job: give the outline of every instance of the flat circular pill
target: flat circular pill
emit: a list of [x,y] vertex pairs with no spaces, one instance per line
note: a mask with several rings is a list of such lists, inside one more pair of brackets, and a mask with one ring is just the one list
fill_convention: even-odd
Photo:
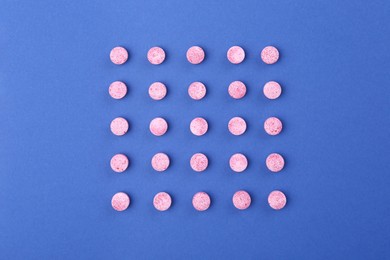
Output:
[[251,202],[251,198],[248,192],[241,190],[239,191],[237,191],[233,196],[232,200],[234,205],[237,209],[244,210],[248,208],[250,206]]
[[236,135],[236,136],[241,135],[246,131],[246,127],[247,127],[246,123],[244,119],[240,117],[235,117],[231,119],[228,124],[228,128],[231,134]]
[[109,87],[109,93],[112,98],[117,99],[121,99],[125,96],[127,92],[127,88],[126,84],[120,81],[116,81],[112,83],[111,83]]
[[129,207],[130,203],[130,198],[126,193],[122,192],[118,192],[112,197],[111,204],[114,210],[119,211],[123,211],[127,209]]
[[201,136],[205,134],[206,133],[208,129],[208,125],[207,121],[204,118],[198,117],[192,120],[190,125],[190,129],[193,134],[197,136]]
[[270,46],[268,46],[264,48],[261,53],[261,59],[262,59],[264,63],[269,64],[273,64],[277,62],[279,58],[279,52],[276,47]]
[[205,56],[204,50],[201,47],[197,46],[193,46],[189,48],[186,54],[187,59],[190,63],[195,64],[199,64],[204,60]]
[[239,153],[235,153],[237,154],[232,155],[229,161],[230,167],[233,171],[237,172],[241,172],[245,170],[246,169],[248,165],[248,161],[244,154]]
[[165,211],[169,209],[172,203],[172,201],[171,197],[168,193],[164,192],[160,192],[155,195],[153,200],[153,204],[156,209],[160,211]]
[[240,99],[244,97],[246,93],[246,87],[244,83],[240,81],[234,81],[229,85],[228,92],[231,97],[235,99]]
[[195,100],[199,100],[203,98],[206,94],[206,87],[203,83],[199,82],[195,82],[191,83],[188,89],[188,93],[191,98]]
[[208,194],[204,192],[198,192],[193,196],[192,203],[194,208],[199,211],[203,211],[207,210],[210,206],[211,202],[211,200]]
[[113,48],[110,53],[110,58],[113,63],[117,65],[120,65],[125,63],[128,59],[128,53],[126,49],[118,46],[118,47]]
[[284,167],[284,163],[285,165],[284,159],[280,154],[276,153],[271,153],[266,159],[266,165],[269,170],[273,172],[277,172],[281,171]]
[[112,121],[110,125],[111,132],[115,135],[120,136],[126,134],[129,128],[129,124],[128,124],[127,120],[121,117],[118,117],[113,120]]
[[239,46],[234,46],[230,48],[229,49],[227,52],[227,57],[230,62],[234,64],[238,64],[242,62],[244,60],[245,56],[245,51]]
[[151,84],[149,88],[149,95],[152,99],[156,100],[160,100],[164,98],[165,97],[167,93],[167,89],[165,85],[163,83],[159,82],[155,82]]
[[170,160],[168,156],[164,153],[157,153],[152,157],[151,164],[154,170],[161,172],[166,170],[169,166],[170,164]]
[[148,59],[151,64],[158,65],[162,63],[165,59],[165,52],[162,48],[158,47],[153,47],[148,51],[147,56]]
[[207,156],[201,153],[196,153],[191,157],[190,164],[192,169],[197,172],[201,172],[205,170],[208,166],[208,160]]
[[152,120],[149,127],[151,133],[156,136],[161,136],[165,134],[168,128],[168,125],[165,119],[161,118],[156,118]]
[[266,132],[270,135],[278,135],[282,130],[282,123],[278,118],[274,117],[269,117],[264,123],[264,128]]
[[287,201],[286,197],[284,193],[278,190],[275,190],[271,192],[268,197],[268,202],[271,208],[276,209],[274,210],[279,210],[285,207]]
[[269,81],[264,85],[263,90],[264,95],[269,99],[277,99],[281,94],[282,90],[280,84],[274,81]]
[[128,168],[129,162],[128,158],[123,154],[117,154],[113,156],[110,162],[111,167],[114,171],[119,173],[122,172],[123,172]]

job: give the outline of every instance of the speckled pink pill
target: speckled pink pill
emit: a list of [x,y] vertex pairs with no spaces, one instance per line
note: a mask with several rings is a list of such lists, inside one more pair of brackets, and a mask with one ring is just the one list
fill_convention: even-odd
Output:
[[110,162],[111,167],[113,171],[118,172],[118,173],[123,172],[128,168],[129,162],[128,158],[123,154],[117,154],[113,156]]
[[241,190],[239,191],[237,191],[233,196],[232,200],[234,205],[237,209],[244,210],[248,208],[250,206],[251,202],[251,198],[248,192]]
[[232,155],[229,161],[230,167],[233,171],[238,172],[242,172],[246,169],[248,165],[248,161],[244,154],[239,153],[235,153],[237,154]]
[[275,190],[271,192],[268,197],[268,202],[271,208],[276,209],[274,210],[279,210],[285,207],[287,201],[286,197],[284,193],[278,190]]
[[208,166],[208,160],[207,156],[201,153],[196,153],[191,157],[190,164],[192,169],[197,172],[201,172],[205,170]]
[[274,117],[269,117],[264,123],[264,128],[266,132],[270,135],[278,135],[282,130],[282,123],[278,118]]
[[122,192],[118,192],[112,197],[111,204],[114,210],[119,211],[123,211],[127,209],[129,207],[130,203],[130,198],[126,193]]
[[116,81],[112,83],[111,83],[109,87],[109,93],[112,98],[117,99],[121,99],[125,96],[127,92],[127,88],[126,84],[120,81]]
[[110,53],[110,58],[113,63],[117,65],[119,65],[123,64],[127,61],[128,57],[128,53],[126,49],[118,46],[118,47],[113,48]]
[[229,85],[228,92],[231,97],[235,99],[240,99],[244,97],[246,93],[246,87],[244,83],[240,81],[234,81]]
[[206,87],[203,83],[199,82],[195,82],[191,83],[188,89],[188,93],[191,98],[195,100],[199,100],[203,98],[206,94]]
[[227,57],[230,62],[234,64],[238,64],[242,62],[244,60],[245,56],[245,51],[239,46],[234,46],[230,48],[229,49],[227,52]]
[[192,203],[194,208],[199,211],[203,211],[207,210],[210,206],[211,202],[211,200],[208,194],[204,192],[198,192],[193,196]]
[[129,124],[128,124],[127,120],[121,117],[118,117],[113,120],[112,121],[110,125],[111,132],[115,135],[120,136],[126,134],[129,128]]
[[164,98],[165,97],[167,93],[167,89],[165,85],[163,83],[159,82],[155,82],[151,84],[149,88],[149,95],[152,99],[156,100],[160,100]]
[[171,206],[172,202],[171,196],[168,193],[164,192],[160,192],[155,195],[153,200],[153,204],[156,209],[160,211],[164,211],[168,210]]
[[241,135],[246,131],[246,127],[247,127],[246,123],[244,119],[240,117],[235,117],[231,119],[228,124],[228,128],[231,134],[236,135],[236,136]]
[[162,48],[158,47],[153,47],[148,51],[147,56],[148,59],[151,64],[158,65],[162,63],[165,59],[165,52]]
[[192,64],[199,64],[204,60],[205,56],[204,50],[201,47],[197,46],[193,46],[189,48],[186,54],[187,60]]
[[201,136],[205,134],[206,133],[208,129],[208,125],[207,121],[204,118],[198,117],[192,120],[190,125],[190,129],[193,134],[197,136]]
[[269,64],[273,64],[277,62],[279,58],[279,52],[276,47],[270,46],[268,46],[264,48],[261,53],[261,59],[262,59],[264,63]]
[[169,166],[170,164],[170,160],[168,156],[164,153],[157,153],[152,157],[151,164],[154,170],[161,172],[166,170]]
[[168,125],[165,119],[159,117],[152,120],[149,127],[151,133],[156,136],[161,136],[165,134],[168,128]]
[[280,84],[274,81],[269,81],[264,85],[263,90],[264,95],[269,99],[277,99],[281,94],[282,90]]
[[281,171],[284,167],[285,161],[284,163],[284,159],[280,154],[276,153],[273,153],[269,155],[266,160],[266,165],[269,170],[273,172],[277,172]]

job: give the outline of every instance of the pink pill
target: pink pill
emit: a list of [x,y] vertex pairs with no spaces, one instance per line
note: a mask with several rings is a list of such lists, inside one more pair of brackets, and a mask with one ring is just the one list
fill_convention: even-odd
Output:
[[238,64],[240,63],[244,60],[245,56],[245,51],[239,46],[234,46],[230,48],[227,53],[227,57],[230,62],[234,64]]
[[269,170],[273,172],[277,172],[281,171],[284,167],[285,161],[284,163],[284,159],[280,154],[276,153],[273,153],[269,155],[266,160],[266,165]]
[[114,135],[121,136],[127,133],[128,129],[129,129],[129,125],[126,119],[122,118],[123,117],[119,117],[112,120],[112,121],[110,125],[111,130]]
[[164,118],[156,118],[151,121],[150,126],[149,128],[151,133],[156,136],[161,136],[165,134],[168,128],[168,125]]
[[158,47],[152,47],[148,52],[147,57],[150,63],[156,65],[158,65],[162,63],[165,59],[165,52],[162,48]]
[[211,202],[211,200],[208,194],[204,192],[198,192],[193,196],[192,203],[195,209],[199,211],[203,211],[207,210],[210,206]]
[[244,210],[248,208],[250,206],[251,202],[251,198],[248,192],[241,190],[239,191],[237,191],[233,196],[232,200],[234,205],[237,209]]
[[270,135],[278,135],[282,130],[282,123],[278,118],[274,117],[269,117],[264,123],[264,128],[266,132]]
[[198,117],[192,120],[190,125],[190,129],[193,134],[197,136],[201,136],[205,134],[206,133],[208,129],[208,125],[207,121],[204,118]]
[[161,172],[166,170],[169,166],[170,164],[170,160],[168,156],[164,153],[157,153],[152,157],[151,164],[154,170]]
[[149,88],[149,95],[152,99],[156,100],[160,100],[164,98],[166,96],[167,92],[166,86],[163,83],[159,82],[155,82],[151,84]]
[[247,168],[248,164],[247,157],[246,159],[245,155],[239,153],[235,153],[237,154],[232,155],[229,162],[230,166],[231,169],[236,172],[241,172],[245,170]]
[[117,154],[113,156],[110,162],[111,167],[114,171],[119,173],[122,172],[123,172],[128,168],[129,162],[128,158],[123,154]]
[[160,192],[155,195],[153,200],[153,204],[156,209],[160,211],[165,211],[169,209],[172,203],[172,201],[171,197],[168,193],[164,192]]
[[201,153],[196,153],[191,157],[190,164],[192,169],[197,172],[201,172],[205,170],[208,166],[208,160],[207,156]]
[[283,192],[276,190],[275,190],[271,192],[268,197],[268,202],[271,208],[276,209],[274,210],[279,210],[285,207],[287,200],[285,195]]
[[114,81],[116,82],[111,83],[109,87],[109,93],[112,98],[117,99],[121,99],[126,95],[127,91],[127,87],[124,82],[118,81]]
[[130,203],[130,198],[126,193],[122,192],[118,192],[112,197],[111,204],[114,210],[115,209],[117,211],[123,211],[127,209],[129,207]]
[[116,47],[112,49],[110,53],[110,58],[113,63],[117,65],[119,65],[123,64],[127,61],[128,57],[128,53],[126,49],[122,47]]
[[277,62],[279,58],[279,52],[275,47],[271,46],[268,46],[264,48],[261,53],[261,59],[262,59],[264,63],[269,64],[273,64]]
[[206,88],[204,84],[200,82],[195,82],[191,83],[188,89],[188,93],[191,98],[195,100],[199,100],[203,98],[206,94]]
[[193,47],[189,48],[186,54],[187,59],[190,63],[195,64],[199,64],[204,60],[205,56],[204,50],[201,47],[197,46],[191,46]]
[[235,99],[240,99],[245,96],[246,92],[246,87],[244,83],[240,81],[233,81],[229,86],[228,91],[230,96]]
[[280,84],[274,81],[269,81],[264,85],[263,92],[265,96],[269,99],[277,99],[281,94],[282,90]]
[[246,131],[246,127],[247,127],[246,123],[244,119],[240,117],[235,117],[231,119],[228,124],[228,128],[231,134],[232,133],[234,135],[241,135]]

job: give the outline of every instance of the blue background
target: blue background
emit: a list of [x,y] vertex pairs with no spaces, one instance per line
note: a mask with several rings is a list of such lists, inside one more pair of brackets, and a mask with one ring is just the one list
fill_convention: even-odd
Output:
[[[0,259],[381,259],[390,258],[389,183],[390,69],[390,1],[376,1],[198,1],[12,1],[2,0],[0,13]],[[263,163],[270,152],[280,152],[286,157],[286,168],[279,174],[270,174]],[[127,153],[132,165],[124,174],[114,174],[109,165],[110,156],[119,152]],[[228,158],[235,152],[246,153],[250,162],[247,172],[235,174],[228,168]],[[238,211],[232,206],[231,197],[239,188],[249,191],[253,199],[253,205],[246,211]],[[267,195],[274,189],[282,189],[288,197],[288,204],[283,211],[273,211],[267,204]],[[212,205],[208,211],[199,213],[192,208],[191,199],[194,192],[205,190],[212,196]],[[168,212],[157,212],[152,205],[152,198],[158,191],[167,191],[173,196],[174,204]],[[154,172],[150,166],[151,155],[160,151],[169,153],[172,165],[165,173]],[[268,116],[278,116],[284,121],[284,131],[277,137],[267,136],[261,126]],[[188,160],[194,152],[204,152],[209,156],[210,166],[203,174],[192,172]],[[123,190],[131,196],[132,204],[126,212],[114,212],[110,204],[112,194]],[[113,137],[108,125],[115,116],[125,116],[132,125],[125,137]],[[277,64],[268,67],[260,61],[259,54],[265,45],[276,45],[282,56]],[[227,121],[238,114],[249,122],[246,135],[234,137],[227,130]],[[161,138],[153,137],[148,130],[150,119],[162,115],[169,123],[169,132]],[[195,116],[204,116],[210,123],[209,131],[203,138],[190,135],[189,123]],[[270,102],[261,93],[263,84],[270,80],[279,81],[284,89],[280,99]],[[108,85],[115,80],[123,80],[129,85],[129,94],[118,102],[108,96]],[[148,96],[147,87],[154,81],[163,81],[170,92],[162,102],[154,102]],[[109,51],[118,44],[129,49],[130,59],[124,66],[114,66],[109,59]],[[201,65],[193,66],[186,61],[185,52],[193,44],[205,48],[207,58]],[[236,67],[226,61],[226,50],[233,45],[241,45],[247,53],[246,61]],[[227,85],[234,80],[243,80],[248,86],[247,96],[241,100],[232,100],[227,93]],[[209,92],[204,100],[196,102],[188,98],[187,87],[193,81],[203,81]],[[154,45],[164,47],[168,59],[160,66],[152,66],[146,59],[147,50]]]

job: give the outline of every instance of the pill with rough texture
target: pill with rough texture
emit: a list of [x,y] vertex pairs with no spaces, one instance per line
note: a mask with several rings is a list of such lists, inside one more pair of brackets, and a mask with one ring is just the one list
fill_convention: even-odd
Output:
[[284,163],[284,159],[280,154],[276,153],[273,153],[269,155],[266,160],[266,165],[269,170],[273,172],[277,172],[281,171],[284,167],[285,161]]
[[152,47],[148,52],[147,57],[150,63],[156,65],[158,65],[162,63],[165,59],[165,52],[162,48],[158,47]]
[[204,60],[205,56],[204,50],[201,47],[197,46],[193,46],[189,48],[186,54],[187,59],[190,63],[195,64],[199,64]]
[[156,100],[160,100],[164,98],[165,97],[167,93],[167,89],[165,85],[163,83],[159,82],[155,82],[151,84],[149,88],[149,95],[152,99]]
[[229,85],[228,92],[231,97],[235,99],[240,99],[245,96],[246,92],[246,87],[244,83],[240,81],[234,81]]
[[118,46],[118,47],[113,48],[110,53],[110,58],[113,63],[117,65],[119,65],[123,64],[127,61],[128,57],[128,53],[126,49]]
[[165,134],[168,128],[168,125],[165,119],[161,118],[156,118],[151,121],[150,126],[149,128],[151,133],[156,136],[161,136]]
[[241,135],[246,131],[246,127],[247,127],[246,123],[244,119],[240,117],[235,117],[231,119],[228,124],[228,128],[231,134],[232,133],[234,135]]
[[269,64],[273,64],[277,62],[279,58],[279,52],[276,47],[270,46],[268,46],[264,48],[261,53],[261,59],[262,59],[264,63]]
[[170,162],[169,156],[164,153],[157,153],[152,157],[151,164],[154,170],[161,172],[166,170],[169,166]]
[[208,125],[207,121],[204,118],[198,117],[192,120],[190,125],[190,129],[193,134],[197,136],[201,136],[205,134],[206,133],[208,129]]
[[198,192],[193,196],[192,203],[195,209],[199,211],[203,211],[207,210],[210,206],[211,202],[211,200],[208,194],[204,192]]
[[126,84],[120,81],[116,81],[112,83],[111,83],[109,87],[109,93],[112,98],[117,99],[121,99],[125,96],[127,92],[127,88]]
[[282,123],[278,118],[274,117],[269,117],[264,123],[264,128],[266,132],[270,135],[278,135],[282,130]]
[[230,166],[231,169],[236,172],[240,172],[244,171],[247,167],[248,165],[248,161],[244,154],[239,153],[235,153],[237,154],[232,155],[229,162]]
[[128,168],[129,162],[128,158],[123,154],[117,154],[113,156],[110,162],[111,167],[114,171],[119,173],[124,171]]
[[172,203],[172,201],[171,197],[168,193],[164,192],[160,192],[155,195],[153,200],[153,204],[156,209],[160,211],[165,211],[169,209]]
[[194,171],[201,172],[205,170],[208,166],[208,160],[207,156],[201,153],[195,153],[191,158],[190,163],[191,167]]
[[203,98],[206,94],[206,88],[204,84],[200,82],[195,82],[191,83],[188,89],[188,93],[191,98],[195,100],[199,100]]
[[274,81],[269,81],[264,85],[263,92],[265,96],[269,99],[277,99],[281,94],[282,90],[280,84]]
[[227,52],[227,57],[230,62],[234,64],[238,64],[242,62],[244,60],[245,56],[245,51],[239,46],[232,46]]
[[278,190],[275,190],[271,192],[268,197],[268,202],[271,208],[276,209],[274,210],[279,210],[285,207],[287,201],[286,197],[284,193]]
[[232,200],[234,205],[237,209],[244,210],[248,208],[250,206],[251,202],[251,198],[248,192],[241,190],[239,191],[237,191],[233,196]]
[[118,117],[111,121],[110,128],[113,134],[119,136],[121,136],[127,133],[129,126],[129,125],[126,119],[122,118],[123,117]]
[[117,211],[123,211],[127,209],[129,207],[130,203],[130,198],[126,193],[122,192],[118,192],[112,197],[111,204],[114,210],[115,209]]

